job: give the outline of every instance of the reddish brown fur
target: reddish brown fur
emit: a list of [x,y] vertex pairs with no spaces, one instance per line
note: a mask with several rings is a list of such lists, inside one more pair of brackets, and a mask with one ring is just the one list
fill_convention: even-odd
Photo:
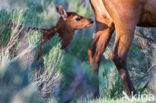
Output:
[[[111,57],[114,62],[121,77],[123,81],[125,87],[129,96],[131,96],[133,91],[133,94],[137,94],[132,83],[130,79],[129,74],[127,68],[127,53],[133,39],[134,33],[136,26],[147,27],[156,27],[156,0],[90,0],[90,4],[91,4],[95,15],[96,23],[96,33],[91,45],[90,49],[88,51],[89,60],[92,67],[94,73],[97,74],[102,55],[111,37],[112,33],[116,30],[116,36],[113,48],[111,53]],[[99,95],[99,88],[97,88],[97,90],[94,95],[97,96]]]

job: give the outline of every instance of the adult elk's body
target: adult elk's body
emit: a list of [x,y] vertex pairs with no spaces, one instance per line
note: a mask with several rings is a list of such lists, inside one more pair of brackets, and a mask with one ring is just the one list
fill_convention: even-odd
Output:
[[[95,15],[96,23],[96,33],[91,45],[90,49],[88,50],[88,54],[90,62],[91,66],[92,64],[92,69],[95,74],[97,74],[102,55],[115,29],[116,31],[116,35],[114,44],[110,55],[115,64],[120,75],[123,81],[125,87],[129,96],[131,96],[133,91],[133,94],[137,94],[132,83],[130,79],[129,74],[127,68],[127,60],[126,60],[129,47],[130,47],[132,40],[134,36],[134,33],[136,26],[147,27],[156,27],[156,0],[90,0],[90,3],[93,9]],[[94,96],[98,96],[99,94],[99,89],[97,86]]]

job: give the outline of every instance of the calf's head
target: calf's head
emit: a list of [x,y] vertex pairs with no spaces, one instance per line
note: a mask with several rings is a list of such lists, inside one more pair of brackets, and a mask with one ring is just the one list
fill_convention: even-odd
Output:
[[63,22],[74,30],[76,30],[88,27],[92,25],[93,23],[93,21],[89,18],[82,16],[74,12],[66,12],[64,8],[61,6],[57,7],[56,8],[57,12],[60,14],[61,18],[59,19],[63,20]]

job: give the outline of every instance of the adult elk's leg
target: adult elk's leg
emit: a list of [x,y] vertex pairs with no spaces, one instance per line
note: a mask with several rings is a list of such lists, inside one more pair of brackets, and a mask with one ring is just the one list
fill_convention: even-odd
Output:
[[115,64],[120,75],[121,79],[122,79],[127,92],[130,97],[132,96],[132,92],[135,96],[136,92],[130,78],[127,68],[127,56],[128,50],[131,44],[134,34],[134,32],[136,24],[134,21],[128,21],[126,22],[120,22],[121,25],[116,25],[115,23],[116,33],[117,33],[116,36],[114,45],[111,53],[111,57]]
[[[89,60],[92,67],[92,70],[94,74],[98,75],[99,63],[100,65],[101,58],[104,51],[109,41],[114,30],[114,29],[113,25],[109,27],[105,24],[100,22],[96,22],[96,33],[91,45],[90,49],[88,51]],[[95,91],[93,95],[93,98],[95,98],[99,96],[99,85],[97,85],[97,88],[96,86]]]
[[104,6],[105,4],[106,9],[112,18],[115,26],[116,32],[116,36],[115,41],[112,52],[111,53],[111,57],[115,64],[120,75],[121,79],[122,79],[127,92],[130,97],[132,96],[132,92],[135,96],[136,92],[135,89],[130,78],[127,68],[127,57],[128,49],[129,49],[134,35],[134,31],[138,22],[140,17],[141,17],[142,13],[142,6],[139,1],[131,0],[126,1],[116,0],[103,0]]
[[96,24],[96,33],[94,38],[91,44],[91,46],[89,50],[88,51],[89,60],[91,65],[92,65],[92,69],[94,74],[98,74],[98,69],[101,58],[104,51],[111,37],[114,30],[114,29],[113,25],[112,27],[109,27],[105,24],[98,22]]

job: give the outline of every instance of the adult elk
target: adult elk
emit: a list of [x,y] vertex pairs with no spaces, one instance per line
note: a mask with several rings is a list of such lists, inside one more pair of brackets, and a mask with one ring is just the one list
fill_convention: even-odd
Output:
[[[90,19],[83,16],[81,16],[74,12],[66,12],[64,8],[61,6],[57,7],[56,8],[57,11],[60,15],[60,17],[56,25],[56,26],[53,27],[49,29],[45,29],[33,27],[26,27],[24,28],[28,31],[27,32],[31,30],[36,31],[40,31],[42,33],[43,37],[41,42],[40,47],[37,58],[37,62],[39,60],[42,55],[42,48],[45,43],[49,42],[50,39],[57,33],[59,34],[57,35],[61,38],[62,42],[62,46],[61,49],[63,49],[67,48],[73,39],[75,29],[76,30],[81,29],[91,26],[93,23],[94,22]],[[24,26],[20,25],[18,25],[10,23],[9,22],[8,26],[15,28],[17,25],[19,30],[21,28]],[[1,43],[0,45],[1,47]]]
[[[136,26],[145,27],[156,27],[156,0],[90,0],[90,3],[94,12],[96,21],[96,33],[91,45],[90,49],[88,51],[89,60],[91,65],[92,65],[92,69],[95,74],[98,74],[99,65],[101,60],[102,55],[115,29],[116,31],[116,35],[114,44],[110,56],[116,66],[121,78],[122,79],[127,92],[129,96],[132,96],[132,92],[135,96],[136,92],[136,91],[131,81],[127,68],[127,54],[133,39]],[[97,97],[99,96],[99,89],[97,86],[94,96]]]

